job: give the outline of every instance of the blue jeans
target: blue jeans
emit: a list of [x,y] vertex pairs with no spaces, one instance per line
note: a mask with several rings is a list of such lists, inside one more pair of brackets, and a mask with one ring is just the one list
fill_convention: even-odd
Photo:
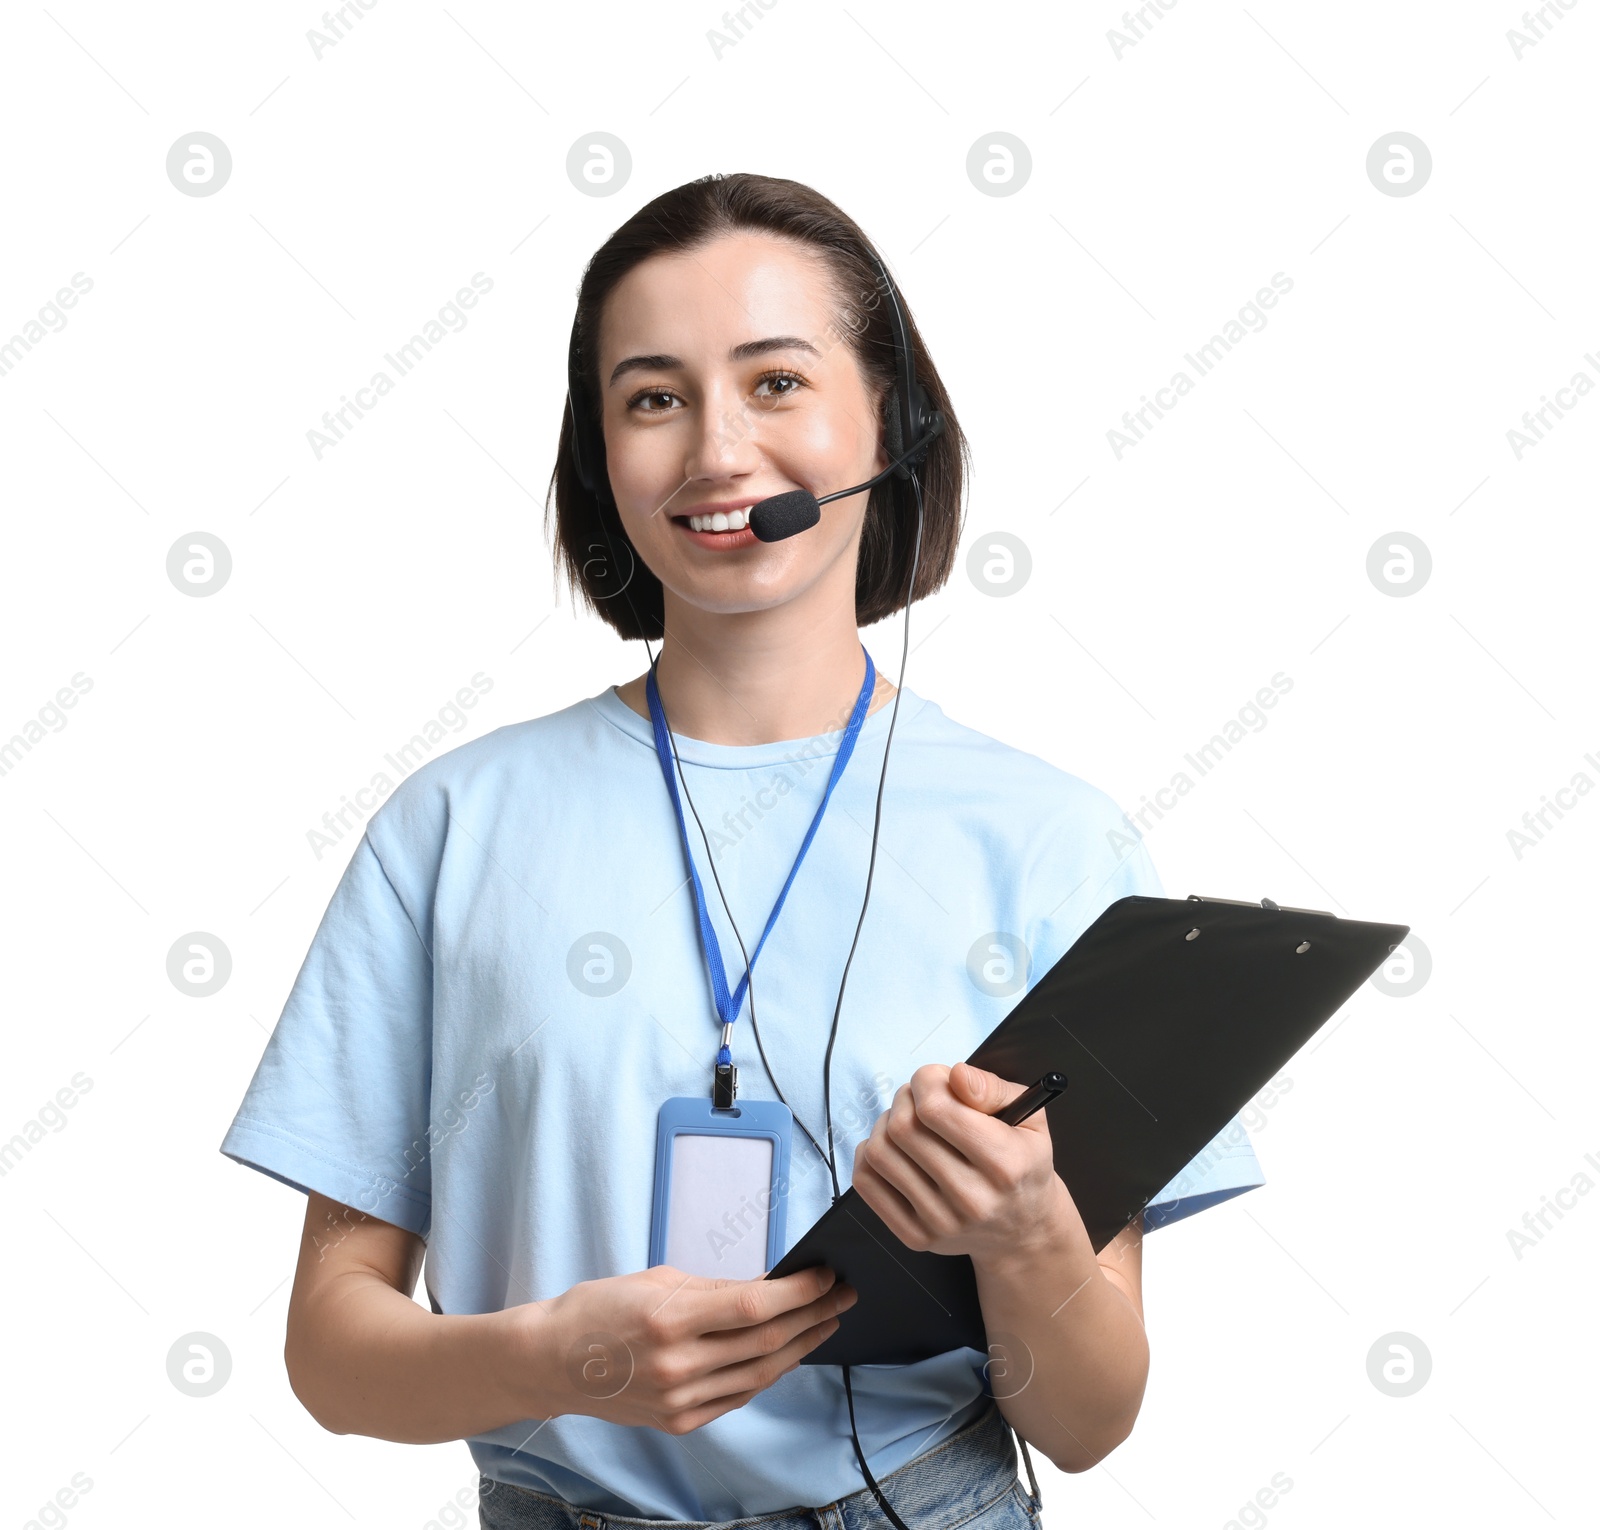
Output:
[[[966,1427],[878,1482],[888,1501],[910,1530],[1040,1530],[1042,1503],[1018,1478],[1011,1429],[993,1404]],[[800,1507],[723,1522],[680,1521],[620,1516],[585,1510],[542,1493],[480,1476],[479,1530],[843,1530],[893,1530],[868,1488],[819,1507]]]

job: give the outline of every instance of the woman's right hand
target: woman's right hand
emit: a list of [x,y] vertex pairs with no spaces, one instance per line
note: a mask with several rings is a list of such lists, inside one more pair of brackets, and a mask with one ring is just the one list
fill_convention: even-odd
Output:
[[837,1315],[854,1303],[857,1293],[822,1265],[775,1280],[702,1277],[663,1264],[640,1272],[582,1282],[553,1299],[514,1308],[520,1342],[512,1345],[513,1390],[527,1395],[529,1418],[583,1413],[620,1424],[649,1426],[680,1436],[746,1403],[789,1371],[839,1327]]

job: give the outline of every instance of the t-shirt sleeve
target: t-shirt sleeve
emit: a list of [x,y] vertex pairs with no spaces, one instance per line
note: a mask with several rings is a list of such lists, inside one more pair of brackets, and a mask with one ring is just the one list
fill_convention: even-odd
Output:
[[1144,1209],[1144,1228],[1146,1232],[1184,1218],[1266,1183],[1246,1129],[1236,1115]]
[[220,1149],[225,1155],[305,1192],[314,1191],[427,1238],[431,1207],[430,1102],[432,1030],[432,961],[422,936],[365,833],[329,903],[271,1037]]
[[[1110,904],[1127,895],[1168,897],[1143,838],[1108,795],[1090,792],[1091,807],[1080,840],[1094,852],[1071,870],[1077,883],[1060,909],[1060,923],[1046,921],[1041,928],[1032,966],[1032,979],[1042,976]],[[1237,1115],[1146,1205],[1142,1222],[1146,1231],[1172,1223],[1266,1183],[1244,1124]]]

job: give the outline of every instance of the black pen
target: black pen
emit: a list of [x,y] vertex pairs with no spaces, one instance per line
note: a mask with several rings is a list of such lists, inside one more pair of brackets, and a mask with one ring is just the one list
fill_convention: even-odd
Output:
[[1065,1091],[1068,1081],[1065,1075],[1056,1070],[1047,1073],[995,1115],[995,1119],[1014,1126],[1020,1124]]

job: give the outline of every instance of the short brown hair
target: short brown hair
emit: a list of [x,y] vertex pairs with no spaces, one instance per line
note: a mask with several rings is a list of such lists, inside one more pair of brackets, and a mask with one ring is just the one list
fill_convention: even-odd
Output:
[[[630,270],[659,251],[689,252],[727,234],[744,230],[767,233],[813,249],[822,257],[844,312],[839,330],[870,384],[877,384],[886,402],[897,380],[893,334],[883,301],[865,301],[882,289],[872,246],[859,226],[832,202],[802,182],[747,173],[715,173],[678,186],[649,202],[614,232],[589,261],[579,287],[576,316],[580,377],[589,401],[600,399],[598,346],[600,318],[607,297]],[[570,401],[563,416],[555,468],[547,491],[546,534],[553,509],[560,579],[625,639],[663,636],[662,585],[631,546],[614,505],[587,491],[578,478],[572,452],[573,422]],[[900,297],[917,377],[946,421],[917,472],[922,485],[924,516],[913,601],[940,589],[950,574],[961,532],[969,448],[950,401],[902,293]],[[916,523],[916,493],[911,482],[892,475],[870,491],[858,557],[856,608],[857,625],[868,626],[904,608]],[[632,567],[613,570],[612,546],[626,549]],[[601,437],[597,411],[590,434]]]

